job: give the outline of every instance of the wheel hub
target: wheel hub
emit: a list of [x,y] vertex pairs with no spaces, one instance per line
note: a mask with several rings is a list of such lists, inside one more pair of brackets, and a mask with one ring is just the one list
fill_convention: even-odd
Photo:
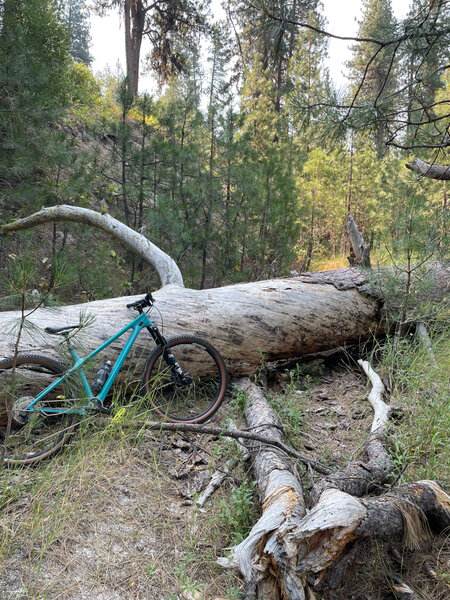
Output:
[[29,413],[30,412],[26,410],[28,406],[33,400],[33,396],[23,396],[14,402],[12,413],[12,420],[15,425],[24,426],[28,421]]

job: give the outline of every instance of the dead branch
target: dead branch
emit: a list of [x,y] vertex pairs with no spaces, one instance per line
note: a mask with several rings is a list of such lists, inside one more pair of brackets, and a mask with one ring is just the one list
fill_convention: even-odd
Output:
[[[269,446],[257,446],[253,443],[249,446],[252,451],[256,450],[253,466],[262,504],[262,515],[245,540],[234,550],[232,559],[218,559],[221,566],[238,566],[250,587],[257,589],[258,598],[268,600],[278,598],[278,589],[283,588],[287,597],[295,597],[295,590],[299,589],[300,583],[295,571],[285,561],[287,540],[280,537],[279,532],[290,522],[298,523],[305,513],[302,487],[293,467],[277,449]],[[283,443],[278,417],[264,396],[262,390],[246,379],[242,379],[237,385],[247,393],[245,416],[249,427],[261,429],[265,438]],[[258,563],[256,567],[255,556]]]
[[348,259],[351,266],[360,265],[370,268],[370,247],[365,243],[364,239],[357,226],[352,216],[349,214],[347,217],[347,231],[353,252]]
[[367,461],[356,460],[340,471],[321,478],[313,487],[310,494],[310,500],[312,504],[316,503],[323,492],[327,489],[337,489],[356,497],[361,497],[388,481],[393,467],[392,461],[384,445],[388,420],[394,409],[381,400],[384,392],[384,386],[380,378],[367,361],[357,360],[359,364],[369,378],[373,387],[369,394],[368,399],[374,411],[374,416],[371,428],[371,434],[363,449],[367,457]]
[[[182,423],[167,423],[147,421],[130,421],[129,425],[134,426],[138,424],[145,426],[148,430],[154,430],[180,432],[188,432],[205,434],[220,437],[229,437],[238,440],[249,440],[281,450],[285,454],[300,461],[300,462],[322,474],[329,474],[329,469],[317,461],[304,456],[281,441],[279,436],[268,436],[263,433],[259,434],[243,430],[224,429],[220,427],[216,427],[203,425]],[[263,431],[266,425],[257,426]],[[129,424],[125,420],[124,424]]]
[[[199,496],[196,501],[197,506],[203,506],[207,500],[230,474],[240,461],[245,462],[250,456],[243,442],[243,438],[241,436],[238,440],[237,449],[239,453],[239,458],[235,458],[229,459],[225,465],[214,472],[207,486]],[[231,431],[237,431],[237,428],[233,421],[228,426]]]
[[166,254],[144,236],[107,214],[102,214],[86,208],[64,205],[45,208],[28,217],[0,226],[0,232],[7,233],[32,228],[36,226],[52,222],[66,221],[87,224],[101,229],[112,235],[123,243],[156,269],[160,278],[162,286],[173,284],[184,287],[183,279],[180,271],[174,260]]
[[450,166],[445,166],[430,164],[418,158],[414,158],[414,159],[405,165],[408,169],[424,177],[430,178],[438,180],[450,180]]

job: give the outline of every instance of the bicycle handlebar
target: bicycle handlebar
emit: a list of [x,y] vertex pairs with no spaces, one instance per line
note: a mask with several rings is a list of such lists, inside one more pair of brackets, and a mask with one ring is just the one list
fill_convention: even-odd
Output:
[[130,309],[141,310],[145,308],[146,307],[151,307],[154,303],[154,299],[151,293],[152,292],[148,292],[145,297],[140,300],[134,302],[126,305],[126,307]]

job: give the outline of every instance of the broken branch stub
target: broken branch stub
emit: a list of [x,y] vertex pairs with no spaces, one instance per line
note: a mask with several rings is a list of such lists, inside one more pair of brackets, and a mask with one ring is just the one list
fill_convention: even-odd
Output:
[[364,267],[370,268],[370,248],[366,243],[355,222],[352,216],[348,213],[347,220],[347,231],[350,240],[352,251],[350,256],[348,259],[351,266],[356,265],[360,265]]
[[421,176],[438,180],[450,180],[450,165],[447,166],[431,164],[424,161],[418,158],[414,158],[413,160],[405,164],[405,167]]

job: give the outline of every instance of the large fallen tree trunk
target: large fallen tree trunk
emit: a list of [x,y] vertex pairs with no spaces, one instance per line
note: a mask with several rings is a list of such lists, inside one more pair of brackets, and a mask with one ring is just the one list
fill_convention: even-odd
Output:
[[[154,294],[158,311],[154,310],[151,316],[159,326],[163,323],[166,337],[189,333],[205,338],[213,343],[223,355],[232,376],[253,374],[263,362],[310,353],[340,346],[370,337],[379,327],[379,301],[360,294],[356,288],[339,290],[332,284],[312,284],[304,282],[298,277],[229,286],[207,290],[193,290],[171,285],[163,288]],[[60,309],[40,309],[30,315],[29,321],[39,328],[40,336],[36,338],[36,328],[24,330],[20,345],[21,353],[39,347],[42,351],[51,353],[56,338],[44,334],[43,327],[77,324],[82,313],[95,316],[95,322],[78,334],[85,351],[92,350],[129,322],[133,315],[125,306],[137,296],[111,299],[61,307]],[[21,312],[0,312],[0,359],[13,353],[17,326],[21,318]],[[138,337],[131,365],[139,360],[140,354],[148,354],[150,337],[144,334]],[[121,347],[120,340],[113,344],[108,357],[113,359]],[[345,274],[357,273],[357,269],[346,269]]]
[[[166,337],[189,333],[205,338],[213,343],[223,355],[231,375],[248,375],[254,373],[262,363],[332,348],[366,339],[379,329],[379,304],[377,300],[360,294],[356,288],[365,281],[360,269],[346,269],[319,275],[315,280],[312,276],[272,280],[207,290],[192,290],[183,288],[183,279],[174,261],[142,235],[109,216],[86,209],[68,206],[58,206],[44,209],[31,216],[0,227],[0,232],[7,234],[60,220],[84,223],[103,229],[134,250],[158,271],[163,287],[155,296],[160,314],[154,316],[157,323],[161,314],[164,321]],[[0,359],[15,353],[17,332],[20,332],[20,352],[36,350],[36,332],[38,328],[40,350],[51,354],[56,341],[43,334],[46,326],[60,326],[79,323],[81,314],[88,312],[97,319],[88,329],[79,332],[79,338],[85,351],[91,351],[129,322],[131,316],[125,305],[138,297],[125,297],[62,307],[58,311],[42,309],[29,311],[0,313]],[[144,335],[139,337],[129,366],[134,367],[141,357],[149,351],[148,340]],[[120,340],[109,349],[110,358],[116,357],[121,346]],[[22,327],[25,315],[31,327]]]
[[[350,268],[316,274],[310,273],[295,277],[256,282],[206,290],[185,289],[179,270],[174,261],[143,236],[107,215],[76,207],[60,206],[45,209],[31,216],[0,227],[4,234],[56,221],[65,220],[85,223],[104,229],[133,249],[156,269],[164,287],[155,294],[159,311],[152,314],[159,325],[163,319],[165,337],[189,333],[205,338],[213,343],[225,358],[230,375],[251,375],[266,361],[274,361],[338,347],[368,339],[377,331],[382,331],[379,317],[380,303],[376,298],[359,293],[360,288],[365,282],[365,273],[358,268]],[[129,322],[131,315],[125,305],[138,297],[124,297],[62,307],[58,310],[48,309],[0,313],[0,359],[15,353],[18,331],[20,335],[19,351],[24,352],[38,348],[43,352],[52,354],[56,340],[44,334],[43,329],[48,326],[60,326],[79,323],[81,314],[88,314],[97,318],[89,327],[79,332],[79,339],[85,351],[91,351]],[[132,369],[149,350],[148,339],[142,334],[134,347],[134,353],[128,364]],[[122,345],[119,339],[110,348],[108,358],[114,359]],[[23,328],[25,316],[30,326]]]

